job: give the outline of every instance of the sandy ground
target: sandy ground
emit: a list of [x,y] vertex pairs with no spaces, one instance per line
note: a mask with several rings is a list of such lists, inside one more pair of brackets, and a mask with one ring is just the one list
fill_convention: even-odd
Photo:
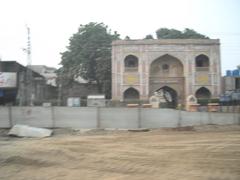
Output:
[[6,137],[6,130],[0,130],[0,180],[44,180],[48,179],[67,180],[101,179],[112,180],[128,179],[133,180],[140,179],[185,180],[240,180],[240,126],[211,126],[177,129],[158,129],[145,132],[112,131],[94,130],[83,134],[78,131],[66,130],[55,130],[55,135],[49,138],[39,139]]

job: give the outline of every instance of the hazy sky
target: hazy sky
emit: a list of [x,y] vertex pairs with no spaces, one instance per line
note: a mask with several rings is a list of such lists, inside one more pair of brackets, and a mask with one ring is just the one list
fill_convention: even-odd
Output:
[[0,56],[2,60],[16,60],[26,66],[26,55],[22,50],[26,45],[27,40],[26,23],[31,29],[32,51],[32,64],[42,64],[57,67],[61,60],[60,52],[65,51],[72,33],[76,33],[80,24],[86,24],[90,22],[102,22],[109,26],[113,31],[117,31],[123,39],[127,34],[132,39],[139,39],[144,38],[146,34],[151,34],[155,35],[156,30],[163,27],[179,29],[190,28],[195,30],[212,38],[216,38],[221,40],[221,51],[222,69],[225,74],[225,69],[234,69],[240,62],[240,0],[0,0]]

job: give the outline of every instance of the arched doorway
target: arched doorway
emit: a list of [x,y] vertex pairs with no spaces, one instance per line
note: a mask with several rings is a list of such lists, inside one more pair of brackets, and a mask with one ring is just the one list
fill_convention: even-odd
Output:
[[136,89],[132,88],[127,88],[129,89],[125,90],[123,96],[124,94],[124,100],[128,101],[129,100],[139,100],[139,93]]
[[208,88],[202,87],[198,89],[195,94],[196,98],[201,99],[210,99],[211,97],[211,92],[207,89]]
[[173,96],[174,100],[170,105],[176,107],[178,102],[179,103],[183,103],[184,98],[184,85],[185,81],[184,76],[184,67],[180,60],[168,54],[165,55],[160,57],[153,61],[150,66],[149,85],[149,96],[152,96],[157,89],[158,91],[160,86],[161,87],[166,91],[170,93]]
[[164,99],[165,99],[167,103],[167,107],[172,108],[176,108],[178,104],[178,97],[177,92],[173,89],[167,86],[165,86],[161,88],[156,91],[157,92],[162,91],[163,93]]

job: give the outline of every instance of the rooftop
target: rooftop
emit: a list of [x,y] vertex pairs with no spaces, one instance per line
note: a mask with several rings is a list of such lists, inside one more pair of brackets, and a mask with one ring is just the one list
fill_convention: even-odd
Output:
[[121,45],[155,45],[153,44],[162,45],[218,45],[220,44],[220,40],[218,39],[145,39],[147,40],[143,39],[145,40],[117,40],[112,42],[113,47],[114,46]]

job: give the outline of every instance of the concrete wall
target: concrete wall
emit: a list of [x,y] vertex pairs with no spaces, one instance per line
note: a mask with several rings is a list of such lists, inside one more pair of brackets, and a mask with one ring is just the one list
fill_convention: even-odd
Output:
[[141,112],[141,127],[151,128],[168,127],[177,127],[178,121],[178,116],[179,112],[175,110],[171,109],[142,109]]
[[82,128],[96,128],[97,126],[97,108],[92,108],[84,107],[78,108],[80,107],[53,107],[53,112],[54,110],[53,117],[54,122],[53,125],[55,127],[63,127]]
[[138,115],[139,117],[138,109],[136,108],[101,108],[100,111],[99,116],[100,114],[100,119],[99,124],[100,122],[100,128],[138,128]]
[[236,89],[236,83],[235,85],[236,81],[235,78],[237,77],[234,77],[230,76],[232,77],[226,76],[224,77],[223,78],[223,92],[230,90],[232,90]]
[[6,107],[0,107],[0,127],[3,128],[7,128],[11,126],[10,122],[10,118],[12,117],[9,117],[10,113],[10,108]]
[[219,113],[197,112],[188,112],[169,109],[127,108],[112,108],[78,107],[0,107],[0,128],[8,128],[16,124],[23,124],[38,127],[60,127],[83,128],[147,128],[174,127],[183,126],[187,126],[209,124],[217,124],[221,125],[228,124],[240,124],[240,113]]
[[13,119],[10,119],[13,125],[18,124],[24,124],[36,127],[52,127],[52,122],[51,107],[11,107],[11,118]]

